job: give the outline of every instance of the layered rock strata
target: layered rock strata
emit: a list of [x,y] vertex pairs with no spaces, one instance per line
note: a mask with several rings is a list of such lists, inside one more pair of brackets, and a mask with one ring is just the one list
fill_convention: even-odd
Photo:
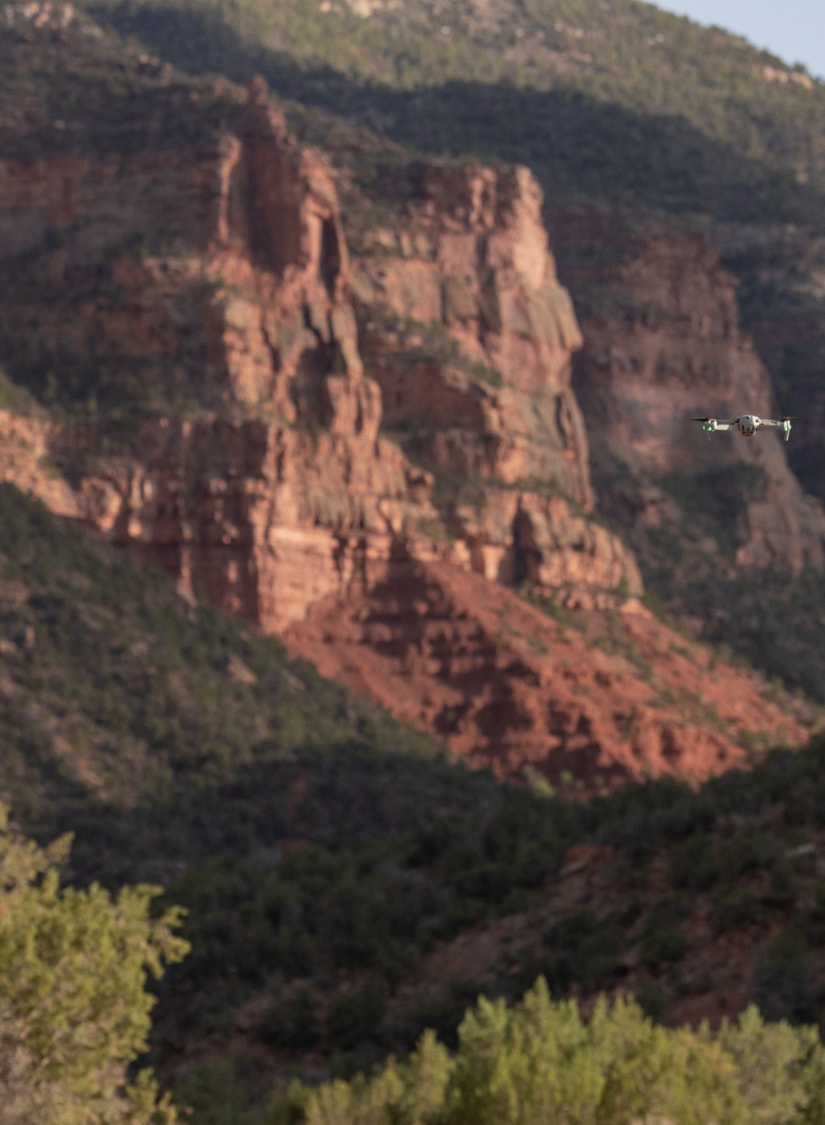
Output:
[[717,570],[769,567],[798,571],[806,567],[820,568],[825,560],[825,514],[820,503],[805,494],[787,464],[788,448],[775,431],[763,431],[750,440],[724,433],[708,440],[690,415],[732,417],[745,412],[771,418],[784,408],[774,400],[770,378],[748,335],[740,329],[735,278],[721,265],[718,252],[705,232],[651,225],[631,227],[598,210],[552,213],[548,221],[564,267],[564,281],[575,291],[587,341],[574,360],[574,388],[587,422],[594,478],[600,499],[627,527],[673,529],[674,539],[684,540],[684,520],[723,509],[732,550],[727,557],[718,543],[704,542],[688,565],[708,565]]
[[[526,579],[539,585],[642,589],[635,562],[614,538],[580,516],[592,508],[586,431],[571,384],[571,356],[583,343],[568,291],[559,283],[541,217],[542,196],[529,170],[411,167],[396,186],[404,204],[393,228],[378,226],[362,232],[352,273],[364,358],[383,392],[384,424],[408,454],[434,472],[449,533],[466,549],[472,569],[509,583]],[[463,480],[463,488],[449,489],[455,479]]]
[[335,597],[313,606],[304,620],[291,625],[284,636],[292,650],[315,662],[321,671],[359,693],[377,698],[401,719],[439,734],[453,749],[473,763],[514,779],[548,778],[572,792],[591,793],[619,783],[666,775],[701,779],[749,762],[752,752],[773,743],[796,744],[807,737],[804,716],[769,698],[758,678],[716,663],[708,650],[690,644],[652,617],[635,598],[603,612],[578,612],[574,620],[561,621],[503,589],[441,562],[418,560],[399,543],[386,580],[344,600]]
[[[522,582],[554,612],[566,604],[611,623],[642,589],[634,555],[593,517],[587,439],[571,380],[571,357],[583,344],[569,296],[558,280],[541,219],[542,196],[528,171],[411,166],[398,170],[397,222],[359,231],[357,255],[347,247],[334,173],[326,160],[296,144],[259,82],[251,83],[243,105],[230,92],[197,93],[140,59],[124,84],[128,106],[113,111],[107,143],[91,144],[77,121],[39,133],[35,157],[28,142],[2,148],[0,219],[7,298],[0,307],[0,341],[8,376],[39,399],[25,417],[11,408],[0,418],[6,440],[2,474],[151,563],[160,563],[183,586],[285,638],[327,672],[384,702],[404,718],[438,732],[458,751],[509,776],[565,774],[606,784],[652,771],[706,774],[743,760],[746,725],[732,717],[721,734],[699,720],[681,733],[679,714],[649,703],[649,686],[628,665],[603,667],[590,651],[602,642],[579,640],[502,587]],[[789,741],[803,738],[802,724],[748,708]],[[626,628],[622,646],[646,643]],[[47,112],[45,100],[25,110],[34,118]],[[186,123],[185,144],[172,143]]]
[[[81,418],[48,426],[48,452],[74,488],[78,513],[90,525],[166,567],[178,580],[272,631],[303,615],[317,598],[380,578],[395,536],[417,530],[419,549],[498,581],[639,591],[636,562],[613,537],[584,516],[591,502],[584,427],[569,385],[569,358],[580,339],[568,294],[557,282],[540,219],[540,195],[529,172],[410,170],[421,182],[422,204],[409,215],[418,251],[350,261],[332,170],[322,158],[295,143],[259,81],[252,81],[245,106],[224,108],[231,125],[185,155],[166,146],[110,155],[53,153],[32,162],[6,161],[0,229],[15,261],[26,263],[16,295],[0,312],[7,363],[43,397],[82,404]],[[409,363],[409,338],[395,350],[392,332],[374,332],[370,310],[420,331],[439,327],[446,354]],[[481,480],[483,499],[470,506],[439,504],[432,485],[441,468]],[[414,450],[397,436],[417,412],[439,424]]]

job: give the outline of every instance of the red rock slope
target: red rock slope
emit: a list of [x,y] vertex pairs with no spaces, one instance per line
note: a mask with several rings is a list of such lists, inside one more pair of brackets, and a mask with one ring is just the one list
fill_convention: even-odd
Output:
[[316,604],[303,621],[292,624],[284,635],[290,650],[313,661],[322,673],[382,702],[398,717],[439,734],[458,753],[507,777],[545,777],[567,789],[591,791],[625,781],[669,774],[701,780],[728,767],[746,765],[753,751],[772,743],[797,744],[808,736],[805,715],[789,713],[787,700],[772,703],[758,678],[715,661],[711,651],[687,641],[653,617],[635,598],[549,615],[509,591],[440,561],[421,562],[399,545],[383,581]]

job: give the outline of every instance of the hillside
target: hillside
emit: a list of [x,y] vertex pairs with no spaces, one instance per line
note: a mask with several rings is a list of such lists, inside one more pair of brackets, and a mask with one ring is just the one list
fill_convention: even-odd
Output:
[[[825,524],[817,450],[818,260],[822,219],[822,86],[747,45],[636,3],[411,6],[328,5],[4,5],[0,41],[0,478],[0,792],[19,824],[42,840],[74,830],[73,879],[159,882],[186,909],[191,955],[162,984],[151,1061],[206,1125],[255,1121],[290,1072],[321,1080],[409,1051],[428,1025],[451,1044],[465,1007],[481,992],[516,1000],[542,971],[556,994],[630,993],[663,1022],[715,1020],[755,1000],[769,1017],[819,1023],[823,984],[820,802]],[[773,411],[776,398],[801,417],[787,448],[776,439],[708,443],[683,417],[707,409]]]
[[789,219],[794,208],[809,208],[820,215],[825,137],[821,126],[822,84],[721,30],[704,28],[636,0],[564,0],[501,0],[443,5],[433,0],[411,8],[390,2],[352,3],[342,0],[310,7],[293,0],[273,8],[247,0],[232,7],[160,3],[95,5],[91,11],[120,30],[136,34],[157,53],[192,73],[222,73],[242,83],[251,71],[261,72],[280,95],[360,121],[393,139],[433,155],[462,154],[528,164],[545,184],[615,204],[635,201],[658,210],[712,211],[740,220],[755,213],[776,220],[777,200]]
[[[616,796],[566,803],[541,787],[511,787],[449,759],[444,750],[286,656],[280,643],[179,593],[158,571],[137,568],[129,557],[4,485],[0,494],[3,535],[3,789],[18,822],[44,839],[73,830],[72,877],[82,883],[162,882],[169,901],[190,909],[183,933],[194,948],[184,962],[166,975],[156,1020],[152,1060],[164,1081],[180,1083],[182,1098],[261,1098],[292,1067],[307,1075],[345,1072],[412,1046],[425,1025],[450,1038],[467,1003],[480,991],[516,998],[543,971],[555,991],[617,989],[636,994],[653,1014],[673,1021],[733,1011],[755,999],[772,1018],[817,1019],[818,926],[820,740],[797,752],[777,751],[751,772],[733,771],[697,790],[674,781],[632,786]],[[207,1062],[216,1052],[226,1060],[218,1077]],[[565,953],[574,932],[579,954]]]
[[[825,516],[805,497],[775,441],[708,448],[678,420],[712,402],[734,410],[744,398],[771,410],[774,377],[757,356],[737,308],[736,283],[706,235],[559,207],[556,193],[545,201],[553,242],[515,288],[503,268],[545,241],[535,186],[506,172],[424,164],[368,131],[290,103],[289,127],[325,146],[335,164],[290,174],[303,201],[291,222],[328,225],[337,262],[313,255],[301,269],[313,321],[336,313],[328,341],[306,334],[300,294],[277,283],[280,250],[249,254],[268,177],[310,158],[291,141],[278,156],[284,125],[267,118],[272,154],[256,173],[259,198],[244,199],[240,179],[256,112],[228,82],[188,81],[148,55],[124,48],[75,16],[64,28],[57,8],[39,27],[14,22],[7,38],[5,155],[13,172],[3,226],[11,295],[2,312],[11,414],[29,413],[20,384],[45,407],[50,423],[8,423],[6,448],[37,450],[60,470],[46,482],[22,451],[11,456],[11,477],[187,579],[268,629],[305,612],[304,566],[311,557],[313,597],[336,593],[361,572],[359,526],[368,530],[373,570],[402,524],[436,537],[426,549],[476,571],[537,583],[546,592],[586,583],[590,601],[604,590],[640,591],[637,563],[592,517],[594,474],[600,518],[632,543],[648,588],[697,631],[738,651],[771,675],[819,697],[823,659],[816,622],[804,608],[820,587]],[[497,193],[499,214],[466,210],[477,192]],[[754,619],[753,588],[765,589],[754,627],[732,628],[733,621]],[[487,322],[491,267],[499,327]],[[265,499],[282,474],[286,487],[274,506]],[[553,250],[572,285],[568,292],[557,280]],[[433,392],[443,405],[436,426],[427,408]],[[348,476],[350,484],[330,499],[328,482]],[[603,248],[595,273],[588,249],[596,239]],[[640,373],[633,394],[623,373],[630,365]],[[460,253],[452,230],[457,221],[466,231]],[[493,236],[489,263],[474,259]],[[524,316],[528,323],[529,350],[519,340]],[[318,382],[324,368],[347,377]],[[672,568],[672,547],[689,566]],[[446,308],[436,299],[448,275]]]
[[[733,676],[710,701],[701,672],[712,662],[642,610],[636,560],[593,510],[587,439],[571,384],[571,356],[583,343],[540,222],[540,194],[528,172],[415,164],[395,158],[382,179],[357,182],[343,164],[341,209],[331,171],[317,155],[298,146],[254,82],[244,102],[236,90],[185,84],[81,28],[7,39],[12,58],[38,64],[37,98],[72,88],[72,116],[43,133],[35,166],[8,141],[10,191],[3,209],[8,236],[21,246],[2,265],[17,282],[5,310],[9,408],[1,414],[7,477],[172,574],[181,585],[273,632],[337,677],[509,777],[535,770],[555,785],[563,773],[594,789],[610,779],[666,772],[702,777],[742,761],[770,738],[797,744],[805,735],[786,705],[763,702],[764,686]],[[771,547],[793,566],[804,551],[814,556],[825,524],[811,517],[775,446],[766,510],[780,506],[799,532],[772,536]],[[583,628],[553,631],[538,612],[505,595],[503,584],[572,613]],[[105,145],[98,106],[101,84],[123,101]],[[270,219],[266,200],[276,188],[290,204]],[[18,82],[33,82],[34,68],[17,65]],[[140,113],[144,97],[153,107],[151,130]],[[65,55],[65,36],[79,49]]]

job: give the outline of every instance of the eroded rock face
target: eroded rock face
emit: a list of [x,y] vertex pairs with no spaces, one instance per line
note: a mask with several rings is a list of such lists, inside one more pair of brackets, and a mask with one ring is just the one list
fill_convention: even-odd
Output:
[[[473,571],[507,583],[523,581],[555,588],[575,584],[596,589],[622,587],[639,594],[642,584],[634,559],[615,538],[582,516],[592,508],[586,431],[570,382],[571,356],[583,343],[568,291],[559,284],[541,217],[542,193],[527,168],[501,170],[413,166],[398,175],[395,190],[403,202],[401,219],[390,229],[379,225],[359,231],[352,281],[366,366],[382,389],[384,427],[408,454],[435,474],[437,500],[456,545],[453,554]],[[458,477],[466,483],[456,491],[451,487]]]
[[[569,383],[569,356],[581,342],[568,294],[558,284],[540,220],[540,195],[530,173],[412,169],[420,197],[406,234],[420,249],[350,261],[332,170],[321,157],[296,145],[260,80],[250,82],[245,105],[226,110],[231,126],[186,157],[166,147],[109,156],[61,151],[32,162],[5,162],[0,231],[27,266],[14,298],[0,309],[7,358],[46,400],[54,392],[84,404],[86,420],[45,425],[47,450],[73,485],[74,507],[85,522],[167,568],[179,581],[272,631],[304,615],[317,598],[374,580],[386,565],[394,537],[427,527],[436,540],[416,534],[417,549],[498,581],[530,580],[534,585],[641,588],[633,556],[583,515],[591,503],[584,429]],[[369,328],[371,306],[379,317],[441,326],[445,356],[429,356],[406,381],[407,406],[397,392],[408,356],[395,357],[392,335]],[[478,475],[486,486],[476,504],[435,504],[433,471],[438,466]],[[432,441],[409,450],[396,434],[415,414],[440,419]],[[204,115],[207,109],[175,93],[170,110]]]
[[[582,344],[569,296],[559,283],[540,218],[541,197],[529,172],[414,167],[399,172],[407,186],[403,222],[359,234],[357,255],[348,250],[332,171],[324,160],[294,143],[259,83],[251,83],[246,103],[224,105],[228,126],[187,151],[133,144],[114,155],[46,145],[36,161],[9,157],[1,168],[0,232],[11,241],[15,286],[0,309],[0,337],[11,377],[82,411],[0,418],[6,441],[2,474],[150,562],[162,564],[181,585],[285,638],[324,670],[449,740],[456,750],[509,776],[523,776],[525,764],[550,778],[564,771],[605,784],[651,771],[708,774],[744,760],[736,715],[721,734],[700,723],[683,729],[678,712],[649,704],[649,685],[629,666],[593,660],[592,648],[502,588],[522,581],[562,606],[612,621],[622,606],[638,607],[641,579],[632,553],[593,518],[585,429],[571,385],[571,356]],[[155,111],[206,118],[215,108],[162,86]],[[762,724],[797,742],[803,727],[754,708]]]
[[[366,580],[371,558],[380,556],[410,509],[433,518],[424,475],[408,463],[396,446],[380,437],[381,392],[365,374],[358,350],[355,315],[346,291],[347,254],[332,174],[323,161],[296,146],[255,82],[231,132],[192,162],[166,151],[99,160],[60,154],[32,165],[7,162],[0,231],[15,232],[17,253],[34,259],[29,275],[0,313],[9,362],[28,369],[34,386],[45,368],[69,383],[91,368],[85,417],[64,422],[34,421],[26,472],[18,465],[14,478],[50,499],[56,491],[53,476],[37,472],[37,463],[49,455],[73,486],[63,485],[61,508],[167,569],[185,586],[200,589],[219,604],[273,630],[304,612],[316,597],[344,588],[355,570]],[[52,231],[45,253],[36,255],[47,220]],[[148,239],[138,254],[124,252],[138,236]],[[43,278],[48,279],[57,299],[43,300]],[[182,221],[171,242],[172,208]],[[111,404],[120,404],[125,418],[111,418]]]
[[468,469],[491,481],[528,488],[536,481],[549,482],[587,509],[592,505],[587,459],[587,440],[579,409],[570,387],[570,358],[582,341],[569,293],[559,284],[541,217],[541,192],[527,168],[504,169],[410,168],[405,186],[409,196],[403,226],[371,231],[353,266],[353,289],[364,325],[363,351],[384,393],[386,426],[438,466]]
[[806,566],[821,567],[825,558],[825,515],[820,504],[804,494],[786,461],[786,447],[776,432],[764,431],[749,439],[719,433],[709,441],[690,415],[734,416],[747,412],[771,418],[780,408],[773,400],[769,377],[750,340],[739,328],[734,278],[720,265],[718,253],[705,233],[652,227],[629,229],[597,211],[551,214],[549,224],[564,264],[564,279],[578,295],[586,342],[574,362],[574,387],[587,421],[593,472],[603,507],[617,511],[628,526],[674,528],[709,506],[725,504],[733,550],[727,559],[713,543],[701,545],[705,564],[715,567],[775,567],[799,570]]

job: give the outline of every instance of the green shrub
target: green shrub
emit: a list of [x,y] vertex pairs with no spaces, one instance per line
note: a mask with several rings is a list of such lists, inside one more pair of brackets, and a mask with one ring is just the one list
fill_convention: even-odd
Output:
[[327,1018],[326,1027],[327,1036],[333,1045],[342,1050],[350,1050],[364,1043],[380,1039],[382,1021],[384,1020],[388,1007],[386,995],[372,980],[352,992],[343,992],[335,998]]
[[316,997],[308,987],[302,987],[282,998],[280,998],[271,1005],[258,1024],[256,1030],[257,1037],[266,1044],[276,1048],[285,1048],[298,1051],[308,1049],[317,1044],[322,1033],[316,1009]]
[[713,916],[716,929],[720,932],[745,927],[757,917],[760,907],[760,901],[753,892],[746,888],[736,887],[720,894],[713,905]]
[[681,926],[662,924],[649,927],[642,940],[640,950],[641,963],[651,968],[657,968],[663,965],[673,963],[681,959],[687,951],[688,943]]
[[706,834],[697,833],[671,851],[670,858],[671,871],[674,884],[677,888],[701,891],[708,890],[721,875],[721,861],[716,854],[714,840]]
[[549,929],[544,940],[551,950],[551,957],[545,964],[544,972],[555,995],[566,995],[572,983],[577,982],[589,991],[606,983],[618,970],[620,947],[618,935],[612,926],[603,919],[598,919],[589,908],[566,916]]
[[791,926],[778,935],[771,943],[757,965],[757,999],[760,1009],[767,1018],[774,1020],[791,1020],[795,1022],[811,1022],[817,1018],[819,993],[813,988],[809,955],[809,943],[801,929]]

